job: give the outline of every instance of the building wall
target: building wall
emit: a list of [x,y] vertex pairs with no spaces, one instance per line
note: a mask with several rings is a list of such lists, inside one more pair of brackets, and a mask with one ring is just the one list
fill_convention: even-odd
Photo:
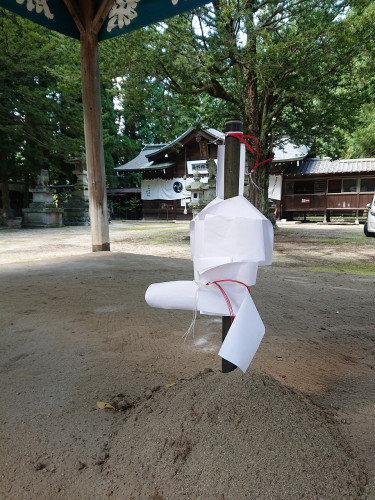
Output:
[[283,181],[281,208],[281,217],[287,217],[297,212],[302,213],[311,213],[313,212],[326,214],[329,213],[346,213],[353,212],[356,216],[361,215],[366,208],[367,203],[370,203],[375,191],[375,171],[374,174],[357,174],[317,176],[312,175],[296,176],[284,176]]
[[24,207],[25,187],[23,183],[9,182],[8,184],[0,183],[0,209],[6,209],[7,202],[6,200],[9,196],[9,217],[22,217],[22,208]]

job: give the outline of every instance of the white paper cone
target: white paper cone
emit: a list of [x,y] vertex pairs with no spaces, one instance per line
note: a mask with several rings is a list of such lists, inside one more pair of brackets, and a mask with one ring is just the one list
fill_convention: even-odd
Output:
[[159,308],[170,309],[195,310],[196,306],[196,298],[197,286],[194,281],[175,281],[171,282],[164,282],[150,285],[147,290],[145,295],[145,299],[148,305]]

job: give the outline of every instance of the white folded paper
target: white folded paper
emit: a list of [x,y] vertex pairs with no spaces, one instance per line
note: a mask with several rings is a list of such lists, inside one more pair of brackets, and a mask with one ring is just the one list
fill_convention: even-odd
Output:
[[[206,206],[190,223],[191,256],[194,264],[194,281],[175,281],[150,285],[146,292],[145,299],[150,306],[169,309],[179,309],[199,311],[204,315],[236,316],[218,354],[237,366],[245,373],[266,331],[247,287],[255,285],[258,266],[272,264],[273,228],[271,222],[265,217],[247,200],[242,195],[224,200],[218,197]],[[219,148],[218,169],[218,184],[217,193],[222,193],[222,182],[223,150]],[[243,187],[244,154],[241,154],[241,177]]]
[[[230,316],[230,312],[225,297],[218,286],[213,283],[206,284],[193,281],[176,281],[172,282],[166,282],[149,285],[144,298],[149,306],[167,309],[195,310],[208,315]],[[247,288],[240,284],[229,282],[221,282],[220,285],[224,290],[230,300],[233,314],[236,315],[249,292]]]

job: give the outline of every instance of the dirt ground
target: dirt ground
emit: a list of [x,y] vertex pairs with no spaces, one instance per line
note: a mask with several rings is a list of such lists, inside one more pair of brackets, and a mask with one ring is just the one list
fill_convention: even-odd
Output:
[[[191,312],[152,309],[143,301],[149,283],[192,278],[187,223],[112,222],[110,226],[111,252],[92,253],[89,227],[38,230],[8,229],[0,230],[0,440],[0,499],[114,499],[310,500],[375,499],[375,238],[364,238],[362,226],[281,223],[275,233],[274,265],[261,268],[251,294],[266,327],[266,334],[247,373],[222,374],[220,357],[221,319],[205,316],[198,317],[194,338],[181,339],[191,322]],[[108,403],[114,408],[99,409],[97,401]]]

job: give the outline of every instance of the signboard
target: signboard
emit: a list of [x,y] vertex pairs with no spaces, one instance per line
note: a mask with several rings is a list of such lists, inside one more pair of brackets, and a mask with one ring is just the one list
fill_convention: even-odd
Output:
[[308,198],[302,198],[301,203],[304,204],[308,204],[310,203],[310,199]]
[[[206,162],[206,160],[202,159],[201,160],[189,161],[187,161],[187,170],[189,175],[193,175],[197,172],[198,172],[203,175],[207,175],[208,173]],[[217,161],[216,158],[214,161],[215,161],[217,165]]]

